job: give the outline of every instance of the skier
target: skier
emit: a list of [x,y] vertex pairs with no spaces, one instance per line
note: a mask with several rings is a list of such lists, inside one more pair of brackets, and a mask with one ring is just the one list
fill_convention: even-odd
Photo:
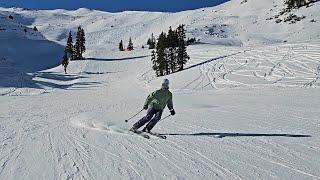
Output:
[[133,126],[130,130],[134,132],[135,132],[141,127],[147,123],[148,123],[142,131],[150,133],[152,129],[159,121],[161,119],[162,113],[165,107],[168,106],[169,109],[172,116],[176,115],[175,114],[175,110],[173,109],[172,94],[169,90],[169,81],[168,79],[164,79],[162,83],[161,89],[155,91],[150,94],[147,98],[143,107],[144,110],[147,110],[147,115],[141,119],[136,123]]
[[65,75],[66,73],[67,75],[67,67],[69,63],[69,59],[67,54],[69,53],[65,53],[65,55],[64,55],[61,63],[64,68]]

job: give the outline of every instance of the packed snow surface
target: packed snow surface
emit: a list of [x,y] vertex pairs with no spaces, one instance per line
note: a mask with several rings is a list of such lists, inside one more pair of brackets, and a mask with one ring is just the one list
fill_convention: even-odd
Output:
[[[320,126],[319,122],[320,106],[320,77],[319,2],[308,8],[293,11],[299,15],[305,15],[306,19],[293,24],[265,20],[277,14],[283,6],[281,0],[271,1],[256,0],[241,4],[239,0],[233,0],[217,7],[174,13],[129,12],[109,13],[85,9],[73,11],[60,10],[42,11],[23,10],[18,8],[0,9],[0,179],[271,179],[320,179]],[[144,111],[127,123],[123,121],[141,110],[146,96],[160,86],[162,78],[157,78],[151,68],[150,51],[141,47],[152,33],[157,35],[171,26],[175,27],[180,23],[185,23],[190,37],[200,39],[200,43],[187,47],[190,58],[185,70],[168,76],[177,114],[160,122],[153,131],[167,136],[166,140],[151,136],[149,140],[128,131],[132,124],[144,115]],[[69,30],[75,31],[78,25],[82,25],[86,32],[87,44],[86,60],[70,62],[67,75],[59,64]],[[122,38],[126,43],[131,36],[136,49],[131,52],[118,52],[118,44]],[[170,114],[166,108],[162,116]],[[39,31],[33,31],[35,25]],[[13,19],[7,18],[11,14]]]

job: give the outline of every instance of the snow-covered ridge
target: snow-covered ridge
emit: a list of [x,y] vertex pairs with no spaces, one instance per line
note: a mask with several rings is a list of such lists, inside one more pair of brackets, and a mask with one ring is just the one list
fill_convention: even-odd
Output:
[[[242,81],[237,81],[231,85],[265,84],[285,82],[287,78],[300,79],[288,71],[284,71],[283,66],[291,66],[289,62],[295,62],[293,58],[298,58],[300,62],[307,61],[298,53],[284,49],[285,52],[277,53],[277,49],[283,49],[286,43],[293,43],[296,49],[301,49],[300,44],[311,40],[317,43],[320,33],[319,28],[319,2],[308,8],[301,8],[297,10],[293,10],[295,14],[307,16],[303,20],[294,24],[284,23],[278,23],[267,19],[279,13],[284,7],[282,0],[266,1],[260,0],[243,2],[239,0],[234,0],[215,7],[187,11],[176,13],[144,12],[130,12],[110,13],[83,8],[73,11],[60,9],[54,10],[28,10],[20,8],[0,8],[0,40],[2,65],[0,73],[5,74],[13,72],[14,79],[21,79],[21,75],[30,81],[32,77],[24,73],[48,69],[57,66],[63,53],[62,49],[66,42],[67,35],[70,30],[74,32],[79,24],[85,29],[87,41],[87,48],[86,57],[101,58],[100,54],[105,52],[118,53],[118,44],[121,39],[125,42],[131,37],[137,50],[144,44],[152,33],[156,35],[163,31],[167,31],[169,26],[176,26],[182,23],[186,24],[188,38],[195,37],[202,45],[192,49],[206,48],[209,53],[199,51],[200,56],[193,56],[191,60],[190,65],[216,57],[228,55],[228,53],[210,53],[216,51],[213,45],[220,45],[235,46],[234,49],[247,52],[239,55],[225,58],[213,65],[214,70],[201,70],[211,74],[207,85],[217,88],[221,78],[223,87],[231,82],[226,82],[226,77],[234,78],[233,59],[237,59],[235,63],[243,65],[241,70],[246,76],[241,77]],[[314,59],[307,69],[300,69],[300,71],[313,74],[310,77],[294,85],[302,86],[314,76],[318,62]],[[263,44],[274,44],[286,42],[282,45],[268,48],[271,52],[265,53]],[[313,52],[317,51],[318,46],[309,46]],[[214,72],[217,66],[226,69]],[[262,56],[257,57],[257,53],[251,53],[260,51]],[[38,31],[34,31],[32,27],[37,27]],[[295,66],[292,71],[299,70]],[[243,68],[251,69],[246,72]],[[3,80],[7,83],[6,75]],[[252,47],[262,46],[260,49]],[[39,61],[39,57],[46,60]],[[212,65],[212,62],[205,65]],[[121,58],[121,54],[116,55]],[[260,64],[270,64],[265,66]],[[143,55],[148,54],[146,51]]]
[[[260,83],[264,80],[267,84],[282,81],[294,75],[283,70],[283,66],[291,66],[286,62],[294,61],[289,50],[285,50],[287,55],[283,52],[277,55],[277,50],[286,47],[286,43],[292,43],[298,50],[301,43],[311,41],[317,42],[320,36],[319,25],[319,1],[308,8],[301,8],[293,11],[294,14],[307,16],[303,20],[294,24],[284,23],[277,23],[273,20],[267,19],[278,14],[284,7],[283,0],[266,1],[260,0],[243,2],[239,0],[233,0],[218,6],[175,13],[145,12],[130,12],[110,13],[83,8],[73,11],[60,9],[54,10],[28,10],[20,8],[0,8],[0,40],[2,65],[2,73],[7,72],[32,72],[48,69],[58,65],[63,53],[62,49],[66,42],[67,35],[70,30],[74,32],[79,24],[85,29],[87,41],[87,48],[86,57],[98,57],[102,52],[117,53],[119,40],[127,41],[131,36],[136,49],[146,44],[146,41],[152,33],[156,35],[163,31],[167,31],[170,25],[174,27],[182,23],[186,24],[187,36],[196,38],[208,51],[215,51],[214,45],[222,45],[233,46],[240,51],[253,50],[237,56],[230,58],[226,57],[213,66],[222,65],[227,69],[215,74],[224,74],[222,80],[231,74],[230,69],[224,66],[234,66],[232,62],[235,57],[237,59],[235,63],[250,63],[242,66],[246,68],[250,67],[249,76],[253,75],[255,79],[248,84]],[[270,52],[265,54],[263,44],[285,43],[277,48],[270,48]],[[201,56],[193,58],[190,62],[205,61],[205,52],[200,52]],[[307,69],[298,71],[303,71],[312,68],[311,74],[315,74],[317,62],[313,61]],[[228,55],[228,52],[218,54],[206,53],[212,58]],[[257,54],[252,52],[262,51],[260,59],[255,59]],[[310,46],[311,51],[317,51],[317,46]],[[211,81],[215,81],[221,78],[211,77]],[[259,66],[269,62],[270,66]],[[305,58],[296,57],[302,62]],[[238,85],[247,83],[237,81]],[[37,27],[38,31],[34,31],[32,27]],[[298,53],[293,53],[297,56],[302,56]],[[250,61],[247,56],[254,58]],[[40,62],[39,58],[46,60]],[[283,72],[280,76],[278,70]],[[275,55],[269,57],[270,53]],[[251,48],[261,46],[261,48]]]
[[[203,42],[208,42],[216,44],[237,45],[250,45],[258,43],[269,44],[283,42],[295,42],[318,39],[320,38],[319,25],[319,2],[308,8],[304,7],[293,11],[294,14],[307,16],[304,20],[295,24],[283,23],[278,24],[274,21],[266,20],[276,15],[284,8],[283,0],[264,1],[264,0],[249,1],[241,4],[242,0],[232,0],[216,7],[206,8],[175,13],[139,12],[130,12],[110,13],[82,8],[74,11],[69,11],[60,9],[56,10],[42,10],[38,11],[26,10],[19,8],[0,9],[2,11],[6,11],[13,12],[25,17],[35,19],[30,25],[36,25],[44,36],[51,40],[63,43],[66,39],[67,31],[75,29],[77,25],[82,25],[88,34],[88,43],[96,48],[103,46],[108,46],[112,47],[118,43],[121,39],[127,40],[131,35],[137,46],[144,44],[146,40],[151,33],[158,34],[162,31],[166,31],[171,26],[176,26],[182,23],[187,24],[188,37],[195,37]],[[315,23],[310,21],[315,19]]]

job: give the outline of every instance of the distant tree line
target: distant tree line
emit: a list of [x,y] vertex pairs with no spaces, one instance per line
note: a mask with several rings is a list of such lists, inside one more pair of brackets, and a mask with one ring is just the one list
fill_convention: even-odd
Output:
[[133,41],[132,43],[132,38],[130,37],[128,45],[126,49],[124,47],[122,39],[119,44],[119,51],[126,51],[124,50],[130,51],[134,50]]
[[299,8],[305,5],[306,4],[306,0],[285,0],[285,4],[286,4],[288,9]]
[[318,1],[320,0],[307,0],[309,1],[305,0],[285,0],[285,4],[287,5],[287,9],[290,10],[295,8],[299,8],[305,6],[309,6],[309,5]]
[[149,47],[149,49],[155,49],[156,45],[156,40],[152,32],[151,38],[148,39],[147,44]]
[[[155,44],[155,49],[151,53],[151,60],[153,64],[153,69],[157,76],[162,76],[177,72],[183,70],[185,65],[190,58],[187,52],[187,44],[185,40],[186,36],[185,25],[179,25],[177,29],[172,31],[171,26],[167,34],[163,32],[159,35],[158,40]],[[149,42],[149,49],[151,44],[153,44]],[[153,42],[151,37],[150,42]]]
[[86,50],[85,44],[86,42],[84,29],[80,26],[79,25],[76,36],[76,41],[74,45],[73,43],[73,39],[71,31],[69,33],[66,46],[64,50],[64,55],[62,59],[62,63],[61,63],[64,68],[65,73],[70,60],[80,60],[84,59],[83,54]]

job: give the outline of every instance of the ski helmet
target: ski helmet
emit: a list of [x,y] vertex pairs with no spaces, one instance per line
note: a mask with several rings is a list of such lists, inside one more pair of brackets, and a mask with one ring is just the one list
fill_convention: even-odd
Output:
[[162,87],[168,89],[169,87],[169,80],[168,79],[164,79],[162,82]]

